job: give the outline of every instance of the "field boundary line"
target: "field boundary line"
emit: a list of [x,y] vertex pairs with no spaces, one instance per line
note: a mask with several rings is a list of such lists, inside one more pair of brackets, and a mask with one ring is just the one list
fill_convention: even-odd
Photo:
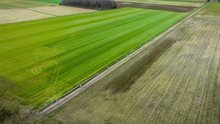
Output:
[[[38,7],[33,7],[35,8],[26,8],[24,9],[28,10],[40,13],[48,15],[55,17],[59,16],[57,15],[45,12],[38,10],[33,9]],[[52,7],[50,6],[45,6],[48,7]]]
[[165,31],[159,34],[154,38],[148,42],[147,42],[141,46],[129,53],[124,56],[124,59],[123,57],[115,61],[117,62],[110,66],[109,66],[103,71],[99,73],[94,74],[95,76],[83,82],[77,87],[75,87],[64,95],[64,96],[45,106],[44,106],[37,111],[36,112],[35,114],[38,115],[46,115],[62,106],[73,98],[75,97],[87,89],[94,84],[98,82],[98,81],[112,72],[120,66],[127,62],[129,60],[130,60],[149,47],[155,44],[160,39],[165,36],[190,18],[203,8],[206,4],[204,4],[204,5],[196,9],[190,14],[188,15],[184,18]]

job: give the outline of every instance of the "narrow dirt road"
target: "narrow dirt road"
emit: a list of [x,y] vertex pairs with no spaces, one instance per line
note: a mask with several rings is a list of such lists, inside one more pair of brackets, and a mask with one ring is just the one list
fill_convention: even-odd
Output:
[[[134,60],[129,63],[122,66],[117,70],[94,85],[84,92],[77,96],[65,105],[52,113],[41,121],[45,123],[70,123],[111,124],[118,124],[122,123],[129,124],[194,124],[220,124],[220,48],[220,7],[220,3],[216,8],[212,9],[208,6],[186,21],[164,37],[159,40],[166,43],[174,42],[166,51],[156,58],[153,57],[154,62],[148,62],[151,56],[139,55],[138,62]],[[147,54],[146,51],[141,54]]]

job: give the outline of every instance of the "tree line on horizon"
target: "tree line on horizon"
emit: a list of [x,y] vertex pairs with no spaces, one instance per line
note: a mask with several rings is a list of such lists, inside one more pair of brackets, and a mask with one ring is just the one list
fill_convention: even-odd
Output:
[[115,0],[62,0],[61,3],[63,5],[77,6],[82,7],[96,9],[106,10],[107,9],[112,9],[117,8],[117,4]]

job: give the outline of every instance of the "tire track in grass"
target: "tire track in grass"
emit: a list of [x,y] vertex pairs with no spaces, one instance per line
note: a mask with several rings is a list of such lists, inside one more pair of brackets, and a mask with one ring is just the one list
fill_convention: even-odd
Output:
[[[219,48],[220,42],[219,43],[218,39],[214,39],[214,38],[211,40],[214,41],[216,40],[216,43],[213,43],[213,46],[210,46],[210,49],[213,49],[213,56],[211,61],[211,65],[210,68],[211,68],[209,72],[208,82],[211,82],[207,84],[209,85],[208,86],[206,90],[206,95],[204,99],[205,102],[204,103],[202,106],[202,112],[199,113],[199,123],[205,122],[206,123],[217,123],[219,119],[215,119],[215,115],[216,117],[220,114],[219,113],[215,113],[215,106],[219,104],[215,104],[216,100],[214,99],[215,97],[215,91],[217,87],[214,87],[215,83],[215,80],[218,78],[214,75],[217,74],[218,70],[217,68],[219,67],[219,62],[217,58],[219,58],[218,56],[219,50],[220,46]],[[213,33],[213,37],[217,37],[220,33],[216,28],[215,35]],[[212,117],[214,114],[214,118]],[[216,60],[218,61],[215,61]]]
[[[203,45],[199,42],[198,38],[197,39],[193,39],[191,40],[198,41],[194,44],[198,44],[197,47],[199,44],[201,48],[202,46]],[[204,54],[204,53],[205,52],[200,50],[200,54],[201,52],[200,56]],[[198,63],[198,66],[202,65],[202,63]],[[201,27],[201,25],[200,25],[196,27]],[[195,48],[196,47],[192,48],[195,49]],[[199,32],[198,28],[197,29]],[[198,79],[200,78],[199,76]],[[178,120],[177,118],[176,121]],[[192,53],[192,52],[191,51],[191,53]],[[195,60],[195,62],[196,62],[196,61]],[[200,45],[200,44],[201,44],[201,45]]]
[[[214,59],[214,55],[216,52],[218,44],[218,39],[216,43],[215,42],[215,47],[212,49],[213,51],[211,55],[211,57],[212,55],[211,60],[207,61],[207,65],[209,65],[208,70],[210,70],[206,73],[208,73],[207,75],[207,79],[204,79],[204,84],[202,88],[202,95],[200,105],[198,110],[199,110],[198,114],[196,115],[198,115],[196,121],[196,123],[201,123],[200,121],[202,120],[201,115],[202,112],[203,114],[205,110],[204,109],[205,105],[207,100],[206,100],[208,93],[208,88],[209,88],[211,84],[206,82],[206,81],[210,81],[211,73],[210,75],[210,71],[213,69],[211,69],[213,65],[212,62]],[[212,28],[211,26],[210,28]],[[212,36],[211,34],[210,36]],[[208,52],[210,52],[209,50]]]
[[[155,108],[153,112],[151,112],[151,116],[150,117],[148,117],[150,120],[151,116],[153,116],[152,114],[154,114],[157,109],[159,109],[158,106],[160,106],[161,103],[160,102],[158,102],[158,104],[155,106]],[[168,93],[169,89],[175,84],[170,83],[169,87],[167,87],[168,88],[166,91]],[[164,99],[164,96],[165,94],[163,93],[164,95],[160,97],[159,101],[162,101],[162,99]],[[173,80],[173,81],[166,81],[166,82],[173,82],[173,81],[175,82],[174,80],[176,80],[177,78],[174,78],[174,79],[169,79],[169,80]],[[173,77],[177,77],[176,73],[170,75],[173,75]],[[143,122],[148,122],[149,121],[143,120]],[[152,90],[149,91],[156,91],[152,89]],[[169,68],[166,70],[169,71]],[[171,61],[176,62],[174,60]],[[175,64],[171,62],[171,64]],[[152,92],[148,94],[152,94]],[[175,68],[177,70],[178,68]],[[143,114],[143,115],[146,115],[146,114]],[[154,81],[157,82],[157,81]],[[172,67],[172,66],[171,66]],[[172,68],[171,68],[172,69]],[[168,72],[167,72],[168,73]],[[176,76],[175,76],[176,75]],[[147,100],[147,99],[146,99]],[[148,107],[148,106],[147,106]],[[144,117],[143,117],[144,118]]]
[[[172,77],[180,77],[180,81],[173,81],[173,82],[177,82],[178,84],[176,84],[177,85],[177,88],[180,87],[182,85],[184,86],[185,85],[184,83],[183,84],[181,83],[183,81],[183,77],[185,77],[186,73],[184,73],[184,72],[186,72],[185,70],[189,70],[185,68],[182,68],[183,69],[183,74],[180,75],[177,75]],[[180,65],[185,64],[187,61],[186,60],[184,62],[181,63],[179,63]],[[181,54],[177,56],[183,56]],[[179,70],[178,66],[176,66],[178,70]],[[175,83],[172,83],[172,87]],[[161,106],[162,103],[159,103],[160,105],[159,106]],[[179,78],[175,78],[175,80]],[[159,107],[156,111],[157,111],[158,109],[160,109]],[[154,114],[157,112],[154,112]],[[178,59],[179,57],[177,57]],[[175,89],[175,87],[173,87]],[[165,100],[165,101],[167,101]],[[186,56],[187,57],[187,56]],[[191,57],[192,57],[192,56]],[[193,58],[192,58],[193,59]],[[188,81],[187,82],[188,82]],[[187,86],[187,85],[186,85]],[[167,94],[168,95],[168,94]],[[163,98],[164,99],[164,98]],[[163,100],[162,100],[163,101]],[[172,106],[172,105],[171,106]],[[155,117],[156,118],[156,117]],[[152,120],[153,120],[153,119]]]
[[[190,77],[187,76],[187,73],[185,73],[191,71],[189,70],[194,70],[196,67],[195,66],[191,68],[186,68],[178,69],[177,71],[179,70],[184,70],[182,71],[183,73],[182,77],[181,75],[180,77],[180,81],[172,81],[174,86],[177,85],[173,82],[180,82],[177,84],[180,84],[181,88],[185,89],[186,90],[189,85]],[[157,108],[157,110],[152,114],[154,114],[153,117],[155,118],[151,118],[151,121],[158,117],[158,116],[161,117],[157,114],[156,114],[159,110],[161,114],[161,110],[160,109],[162,108]],[[193,58],[193,56],[189,56],[190,63],[186,63],[189,65],[192,65],[196,58]],[[187,61],[185,60],[189,60],[185,58],[184,65]],[[163,97],[162,101],[166,101],[165,97],[164,99]],[[193,50],[192,48],[189,52],[190,53],[192,53],[192,49]],[[181,95],[179,98],[181,99],[179,100],[183,99]],[[163,105],[161,104],[163,103],[159,102],[160,105],[157,106],[159,106]],[[188,78],[187,80],[185,77],[189,77]],[[172,86],[171,89],[173,89]],[[171,93],[174,94],[176,93]],[[166,95],[168,94],[163,94]],[[156,117],[154,116],[157,115]],[[177,99],[176,101],[178,101]],[[178,115],[177,113],[176,115]],[[181,86],[182,85],[184,86]]]
[[[199,87],[200,87],[200,81],[197,81],[198,84],[196,89],[195,89],[196,91],[199,90]],[[197,37],[197,39],[194,40],[198,41],[198,44],[200,43],[200,44],[203,45],[199,42],[200,40],[199,40],[201,38]],[[200,74],[200,77],[198,78],[198,80],[201,80],[202,77],[204,77]],[[198,96],[196,96],[197,98],[200,97],[199,94],[197,94]],[[198,112],[198,109],[195,109],[195,111],[197,111],[197,112],[195,112],[196,113]],[[200,26],[201,31],[203,30],[203,28],[201,28],[201,26]],[[203,63],[200,63],[201,66]],[[205,42],[205,41],[202,41],[202,42]],[[192,109],[196,107],[194,107]],[[189,111],[191,111],[190,109]],[[201,32],[202,33],[202,32]],[[192,101],[193,102],[193,101]],[[194,112],[193,113],[194,113]]]

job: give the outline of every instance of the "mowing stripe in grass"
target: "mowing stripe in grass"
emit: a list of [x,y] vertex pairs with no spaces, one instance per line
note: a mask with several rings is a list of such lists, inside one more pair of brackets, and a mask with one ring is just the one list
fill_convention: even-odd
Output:
[[[76,36],[75,35],[74,36],[70,37],[71,35],[67,35],[67,38],[68,38],[68,42],[65,42],[66,38],[64,37],[65,39],[62,38],[62,39],[56,39],[56,41],[55,41],[56,44],[57,42],[61,41],[61,43],[65,43],[65,44],[68,43],[71,40],[71,41],[74,40],[74,43],[72,43],[72,47],[71,47],[72,50],[74,48],[74,44],[75,46],[82,47],[82,45],[83,43],[80,44],[80,42],[77,42],[78,40],[74,40],[74,39],[79,39],[80,37],[83,37],[83,35],[80,35],[79,33],[76,32],[77,33]],[[24,51],[22,51],[23,52],[23,54],[20,54],[19,52],[18,56],[15,57],[19,59],[21,58],[24,57],[25,54],[27,54],[28,55],[29,53],[25,53]],[[86,31],[89,31],[87,29],[86,30],[84,30],[84,32],[90,34],[89,37],[87,39],[81,39],[81,43],[83,40],[86,41],[92,38],[92,37],[90,38],[90,36],[93,36],[94,34],[92,35],[92,34],[90,34],[89,32],[86,32]],[[9,63],[11,61],[12,58],[5,58],[5,60],[0,63]],[[116,24],[119,23],[119,25],[122,25],[123,23],[122,20],[120,20],[118,21],[116,20],[117,21],[111,22]],[[33,49],[33,47],[35,46],[36,47],[43,44],[39,44],[38,41],[37,44],[34,44],[34,46],[30,46],[30,48],[32,48]],[[108,31],[108,29],[105,28],[103,28],[100,30],[100,29],[97,31],[97,33],[100,32],[101,30],[105,30]],[[130,17],[132,17],[133,15],[129,15],[124,17],[128,17],[126,19],[129,20]],[[142,12],[138,14],[137,15],[144,13],[146,14],[146,12]],[[96,32],[96,30],[90,30],[90,31],[93,31]],[[109,25],[110,26],[109,29],[110,29],[112,26]],[[105,37],[105,35],[100,35]],[[108,27],[108,26],[104,26],[104,27]],[[87,42],[84,43],[89,44]],[[105,31],[101,32],[104,33]],[[112,29],[112,32],[114,29]],[[97,39],[94,39],[94,40],[97,40]],[[92,42],[95,42],[91,40]],[[46,41],[45,42],[43,42],[45,44]],[[109,30],[110,32],[111,30]],[[80,36],[79,38],[78,36]],[[51,46],[49,46],[50,48]],[[15,59],[14,57],[13,59]],[[71,38],[74,38],[74,39]],[[60,47],[62,46],[63,47],[62,45]],[[109,35],[107,34],[107,35]],[[16,51],[16,52],[18,52]],[[156,14],[156,13],[155,13]],[[150,15],[149,15],[150,16]],[[117,22],[117,23],[116,23]],[[101,27],[100,27],[101,28]],[[77,43],[77,44],[76,44]],[[48,46],[48,45],[47,45]],[[32,64],[31,65],[32,65]],[[22,71],[22,70],[21,70]]]
[[[75,16],[69,15],[65,16],[65,18],[61,17],[57,17],[45,19],[37,20],[26,22],[22,22],[16,23],[12,25],[13,24],[0,24],[1,26],[0,25],[1,32],[3,29],[7,29],[7,31],[13,31],[14,28],[20,28],[18,27],[23,26],[24,29],[28,29],[29,28],[24,26],[30,26],[34,27],[43,26],[46,24],[47,26],[47,24],[51,24],[52,21],[54,25],[55,24],[62,23],[63,21],[68,22],[71,20],[84,20],[85,18],[89,19],[87,18],[96,18],[94,17],[98,18],[95,16],[103,16],[111,14],[123,13],[127,11],[138,11],[130,8],[122,8],[121,10],[117,9],[112,10],[108,11],[109,10],[105,11],[100,11],[96,12],[84,13],[73,15]],[[1,33],[3,33],[2,31]],[[124,11],[121,11],[122,10]]]
[[[3,38],[6,37],[4,38],[9,38],[9,33],[10,34],[14,37],[10,37],[11,38],[16,38],[17,34],[17,32],[11,32],[16,30],[14,30],[14,29],[21,27],[23,27],[19,32],[21,34],[17,36],[20,36],[22,33],[26,33],[23,35],[25,36],[29,34],[34,34],[35,32],[37,33],[40,31],[38,30],[46,29],[50,29],[45,31],[49,31],[53,29],[64,28],[68,27],[69,26],[74,26],[81,25],[94,22],[97,21],[103,20],[104,19],[113,18],[118,16],[122,16],[126,14],[131,14],[131,12],[135,13],[133,12],[142,11],[137,9],[138,10],[130,10],[118,12],[116,13],[106,14],[103,16],[101,16],[102,14],[94,16],[90,17],[92,18],[86,17],[82,18],[82,17],[77,19],[73,18],[69,20],[58,20],[58,22],[56,23],[52,22],[54,23],[46,22],[48,23],[41,23],[30,25],[28,25],[33,27],[34,28],[29,28],[28,26],[20,25],[16,27],[12,27],[12,29],[6,29],[8,30],[4,31],[3,32],[4,28],[1,29],[2,37],[1,41],[2,40],[7,40]],[[102,12],[98,12],[96,13],[100,13]],[[27,33],[28,32],[30,33]]]
[[[89,48],[92,50],[91,48],[94,48],[95,46],[99,47],[99,45],[103,45],[104,45],[112,39],[111,37],[108,38],[104,40],[104,38],[101,43],[99,42],[95,44],[94,44],[96,40],[93,40],[94,43],[90,45],[84,47],[77,51],[74,51],[70,53],[72,54],[67,54],[68,56],[65,56],[65,53],[64,55],[62,54],[58,56],[62,57],[60,59],[64,61],[61,63],[66,63],[66,65],[68,65],[68,61],[71,61],[71,59],[76,58],[78,58],[80,59],[77,59],[78,63],[81,59],[82,60],[81,58],[78,57],[82,56],[82,54],[84,57],[86,55],[86,51],[87,50],[89,50]],[[142,20],[144,19],[141,20],[136,22],[134,21],[131,23],[130,22],[130,27],[134,27],[134,25],[132,25],[133,22],[136,26],[139,23],[143,25],[141,25],[139,26],[145,25],[147,25],[143,23],[142,23],[144,21],[148,21],[146,19]],[[121,29],[121,31],[124,30],[125,27],[130,28],[129,27],[129,24],[127,24],[127,26],[126,24],[124,28],[123,26]],[[84,39],[79,41],[83,42],[81,41],[86,41],[89,39]],[[73,66],[77,65],[78,64],[69,63]],[[157,17],[162,18],[162,15],[157,15]],[[104,37],[106,37],[106,35],[109,36],[107,35],[112,35],[107,33],[106,33]],[[51,70],[51,68],[44,71],[48,71],[49,74],[49,70]],[[95,35],[94,37],[88,38],[90,39],[94,39]],[[75,54],[79,53],[79,55],[75,56],[72,55],[77,55]],[[66,44],[65,40],[64,42],[63,40],[63,44]],[[122,36],[126,33],[124,33],[119,36]],[[20,70],[17,72],[22,71],[26,71],[24,70]],[[117,28],[115,29],[111,29],[114,30],[118,30]],[[69,55],[71,58],[68,60],[69,56],[68,58]],[[56,60],[59,61],[59,58]],[[143,18],[143,17],[144,16],[140,17]],[[102,36],[102,35],[103,34],[99,35]],[[139,20],[138,17],[137,19]],[[76,42],[78,41],[73,41]],[[152,19],[151,21],[153,21]],[[130,31],[129,29],[128,31]],[[117,38],[116,36],[115,38]],[[110,40],[108,39],[110,38]],[[28,69],[27,67],[26,69]],[[140,21],[143,21],[141,22]],[[85,50],[85,53],[84,52]],[[87,53],[88,55],[88,52]],[[85,55],[84,55],[83,54],[85,54]]]
[[[52,101],[60,97],[69,90],[116,60],[134,49],[168,28],[180,19],[186,14],[163,11],[149,10],[141,9],[125,8],[123,9],[111,10],[107,11],[68,16],[46,19],[35,21],[12,24],[1,25],[0,30],[0,37],[2,38],[0,42],[1,49],[0,50],[0,75],[6,77],[12,81],[15,87],[10,89],[9,94],[12,94],[20,103],[35,107]],[[13,35],[11,36],[4,32],[9,32]]]

